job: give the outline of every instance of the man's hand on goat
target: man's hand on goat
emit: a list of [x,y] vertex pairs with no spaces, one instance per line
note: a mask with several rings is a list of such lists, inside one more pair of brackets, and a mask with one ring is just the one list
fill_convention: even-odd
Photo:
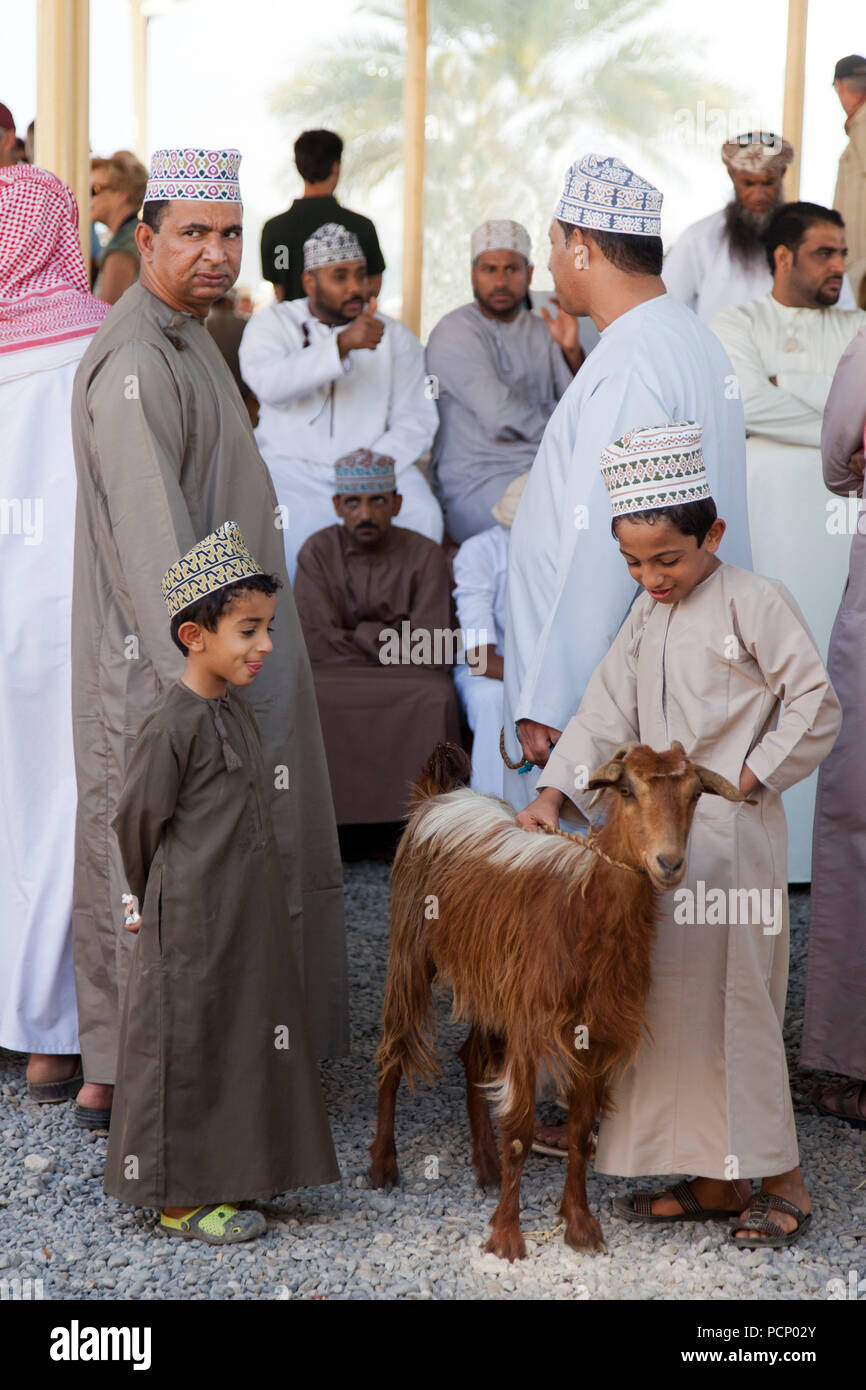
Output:
[[739,790],[743,795],[748,796],[762,785],[760,781],[748,766],[744,764],[740,774],[739,785]]
[[561,792],[554,788],[544,788],[533,802],[516,816],[516,824],[525,830],[536,831],[541,824],[554,828],[559,828],[559,811],[565,798]]
[[556,743],[561,735],[561,730],[541,724],[529,719],[523,719],[518,722],[517,729],[518,736],[524,756],[528,761],[539,767],[544,767],[548,760],[551,745]]

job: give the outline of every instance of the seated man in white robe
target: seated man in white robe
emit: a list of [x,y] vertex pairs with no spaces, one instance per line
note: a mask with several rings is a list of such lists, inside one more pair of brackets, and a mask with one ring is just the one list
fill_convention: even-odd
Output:
[[[767,231],[767,256],[774,273],[771,292],[746,304],[722,311],[708,324],[723,344],[735,369],[745,413],[749,512],[754,566],[757,572],[783,581],[796,598],[813,633],[822,661],[827,659],[830,634],[847,577],[851,540],[847,526],[836,518],[836,499],[828,499],[823,481],[820,442],[824,407],[839,358],[866,321],[864,311],[836,308],[843,282],[846,251],[845,227],[837,211],[801,201],[782,206]],[[808,882],[811,871],[811,836],[816,774],[786,793],[785,806],[789,824],[789,879],[794,882]]]
[[241,374],[260,402],[256,441],[271,473],[278,499],[289,577],[294,580],[298,552],[307,537],[333,522],[332,492],[335,460],[360,446],[394,458],[404,507],[397,522],[439,543],[444,535],[440,507],[415,462],[431,447],[438,422],[437,408],[425,380],[424,354],[420,342],[404,325],[377,312],[376,298],[368,298],[366,262],[355,235],[330,222],[305,241],[303,283],[307,298],[274,304],[253,316],[245,329],[239,352]]
[[[794,158],[794,147],[781,136],[767,132],[748,132],[723,144],[721,156],[733,184],[734,196],[725,207],[686,227],[664,260],[663,278],[669,293],[690,307],[705,321],[724,308],[742,304],[770,291],[773,279],[767,265],[764,237],[771,220],[784,202],[781,185],[785,170]],[[845,282],[843,307],[855,308],[853,294]]]
[[500,753],[500,732],[502,728],[507,570],[510,532],[519,501],[529,475],[525,473],[513,481],[491,511],[498,524],[471,537],[462,544],[453,561],[457,615],[465,649],[465,661],[455,667],[454,678],[460,701],[473,734],[471,788],[485,794],[503,796],[503,764]]
[[434,488],[442,505],[448,537],[459,544],[490,526],[490,511],[510,482],[530,468],[548,420],[583,359],[577,322],[558,305],[555,319],[546,308],[534,315],[528,296],[533,270],[530,236],[518,222],[507,219],[483,222],[471,236],[471,278],[474,300],[446,314],[432,331],[427,347],[427,367],[437,391],[440,425],[433,451]]

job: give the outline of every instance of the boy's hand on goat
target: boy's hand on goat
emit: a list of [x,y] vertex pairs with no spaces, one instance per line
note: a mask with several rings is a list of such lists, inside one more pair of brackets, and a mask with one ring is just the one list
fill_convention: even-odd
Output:
[[558,813],[564,799],[562,793],[552,788],[545,788],[531,804],[516,816],[516,824],[525,830],[537,831],[539,825],[546,825],[553,828],[558,828],[559,822]]
[[518,736],[524,756],[528,761],[539,767],[544,767],[548,760],[551,745],[555,745],[561,735],[561,730],[541,724],[529,719],[523,719],[518,722],[517,729]]

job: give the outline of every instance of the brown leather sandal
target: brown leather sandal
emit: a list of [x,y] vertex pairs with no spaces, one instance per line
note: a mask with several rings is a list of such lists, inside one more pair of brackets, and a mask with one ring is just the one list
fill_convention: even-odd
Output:
[[[754,1195],[748,1205],[745,1216],[737,1219],[732,1225],[730,1235],[734,1245],[747,1249],[782,1248],[795,1243],[811,1223],[811,1213],[805,1215],[797,1205],[775,1194],[761,1192]],[[770,1219],[768,1213],[773,1209],[785,1212],[799,1221],[794,1231],[786,1231]],[[737,1237],[736,1231],[751,1230],[759,1234]],[[757,1219],[752,1221],[752,1213],[757,1213]]]
[[861,1093],[866,1086],[866,1082],[856,1080],[843,1087],[826,1087],[812,1095],[817,1110],[822,1115],[841,1120],[857,1130],[866,1130],[866,1118],[861,1113],[859,1104]]
[[[734,1214],[733,1209],[707,1209],[702,1207],[692,1191],[688,1181],[682,1181],[673,1186],[653,1192],[639,1191],[631,1194],[629,1198],[613,1198],[613,1214],[625,1220],[650,1224],[663,1224],[689,1221],[730,1220]],[[682,1211],[674,1214],[659,1214],[651,1212],[653,1201],[666,1196],[673,1196],[680,1204]]]

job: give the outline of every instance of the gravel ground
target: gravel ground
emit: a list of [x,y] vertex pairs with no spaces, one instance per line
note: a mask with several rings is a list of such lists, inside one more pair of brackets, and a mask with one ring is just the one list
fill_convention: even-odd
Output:
[[562,1161],[531,1156],[524,1173],[522,1221],[529,1258],[512,1266],[482,1252],[495,1196],[478,1192],[469,1160],[461,1065],[453,1054],[462,1037],[440,1005],[442,1080],[437,1088],[399,1095],[396,1135],[403,1183],[389,1195],[367,1187],[367,1147],[374,1132],[375,1090],[371,1059],[376,1044],[387,949],[388,865],[367,860],[346,865],[346,883],[352,987],[353,1057],[324,1067],[330,1116],[342,1172],[342,1184],[285,1195],[262,1207],[271,1223],[265,1240],[223,1249],[154,1237],[154,1216],[105,1197],[101,1188],[106,1140],[75,1129],[70,1105],[37,1107],[26,1098],[23,1057],[0,1052],[0,1193],[0,1279],[40,1279],[45,1299],[452,1299],[456,1298],[673,1299],[827,1299],[829,1280],[866,1276],[866,1134],[809,1113],[808,1095],[818,1076],[798,1071],[796,1060],[802,1014],[808,892],[792,893],[793,948],[787,1036],[803,1164],[813,1199],[814,1222],[802,1242],[788,1250],[747,1252],[728,1247],[725,1226],[714,1223],[645,1228],[611,1218],[611,1197],[635,1186],[628,1180],[589,1175],[589,1198],[605,1232],[606,1253],[580,1256],[563,1245],[557,1213],[564,1173]]

